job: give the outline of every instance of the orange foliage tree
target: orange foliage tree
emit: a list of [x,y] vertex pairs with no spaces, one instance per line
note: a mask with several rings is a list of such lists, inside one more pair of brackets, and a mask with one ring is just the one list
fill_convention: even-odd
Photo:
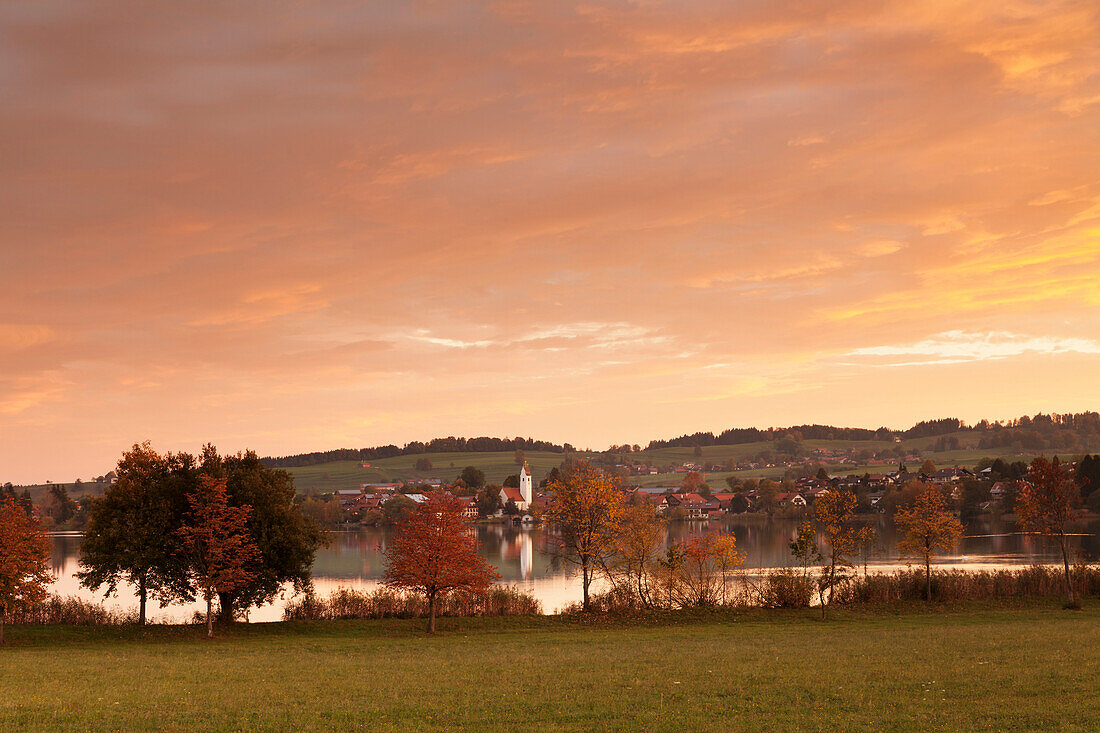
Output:
[[463,518],[463,503],[454,497],[441,493],[433,493],[412,511],[409,516],[397,523],[395,536],[387,551],[387,565],[384,582],[389,587],[419,591],[427,597],[429,607],[427,631],[434,634],[437,602],[445,595],[469,596],[486,591],[499,576],[495,569],[477,554],[477,541]]
[[33,605],[46,597],[48,585],[52,579],[49,564],[51,545],[45,532],[34,518],[29,515],[11,495],[5,497],[0,505],[0,644],[3,644],[3,626],[6,615],[11,611]]
[[227,479],[202,476],[195,491],[188,495],[190,509],[177,533],[183,546],[183,552],[191,580],[206,603],[207,637],[213,638],[213,625],[212,602],[219,592],[232,592],[252,581],[256,575],[247,568],[260,560],[260,553],[250,535],[247,522],[251,506],[228,506]]
[[827,609],[833,598],[836,586],[846,579],[848,571],[854,567],[851,557],[866,543],[873,541],[870,527],[857,528],[853,523],[857,497],[851,491],[832,491],[818,497],[814,503],[814,517],[816,528],[823,540],[826,548],[819,586],[820,601],[823,619],[827,617]]
[[590,610],[590,585],[595,572],[615,548],[615,535],[625,506],[618,479],[603,475],[587,462],[579,461],[567,471],[548,482],[547,487],[552,497],[550,506],[545,517],[557,530],[557,556],[565,562],[579,567],[582,574],[583,610]]
[[902,533],[897,545],[901,554],[920,558],[924,564],[926,573],[926,596],[928,601],[932,600],[930,568],[931,558],[938,553],[951,551],[962,537],[963,525],[949,510],[943,492],[932,486],[924,486],[910,507],[899,508],[895,516],[895,522]]
[[681,482],[681,491],[685,493],[697,493],[702,490],[705,483],[700,473],[696,471],[687,472]]
[[712,532],[691,537],[670,547],[663,563],[670,572],[669,592],[673,602],[681,607],[698,606],[714,606],[728,601],[728,586],[729,574],[744,563],[746,555],[737,549],[735,535]]
[[625,507],[618,528],[614,535],[611,555],[604,560],[603,569],[613,587],[631,595],[645,608],[653,608],[657,603],[656,595],[658,583],[654,573],[659,565],[658,560],[664,545],[663,523],[650,500],[645,499]]
[[1069,550],[1067,533],[1070,524],[1080,516],[1080,488],[1073,471],[1063,466],[1056,457],[1049,461],[1042,456],[1035,459],[1029,467],[1028,480],[1020,487],[1015,504],[1020,527],[1057,541],[1063,557],[1065,584],[1067,595],[1067,607],[1077,607],[1069,564]]

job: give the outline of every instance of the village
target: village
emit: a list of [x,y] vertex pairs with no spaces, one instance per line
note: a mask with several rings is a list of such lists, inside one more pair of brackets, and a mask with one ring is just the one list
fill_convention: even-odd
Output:
[[[638,487],[617,471],[624,503],[649,503],[657,515],[673,521],[712,521],[739,514],[794,515],[805,512],[819,497],[836,490],[849,491],[857,496],[861,514],[892,513],[894,507],[905,501],[907,487],[930,485],[940,487],[959,513],[1011,511],[1011,500],[1026,482],[1011,465],[998,461],[995,465],[973,470],[957,466],[940,469],[909,471],[904,463],[889,473],[830,475],[820,470],[817,475],[784,480],[727,478],[719,488],[709,485],[703,465],[686,461],[675,469],[684,476],[679,484]],[[449,483],[439,478],[380,483],[362,483],[358,489],[341,489],[313,501],[336,501],[340,509],[340,522],[347,524],[380,524],[397,515],[397,506],[411,507],[424,502],[431,493],[441,491],[462,501],[464,517],[470,521],[524,523],[537,523],[552,501],[547,486],[550,475],[536,484],[526,463],[516,475],[507,477],[503,485],[487,484],[471,487],[460,478]]]

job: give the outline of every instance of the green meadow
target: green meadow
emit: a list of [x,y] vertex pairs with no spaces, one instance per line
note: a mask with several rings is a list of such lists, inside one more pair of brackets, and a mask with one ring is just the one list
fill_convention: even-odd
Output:
[[[297,489],[302,493],[311,489],[321,493],[359,488],[359,484],[437,478],[450,482],[469,464],[484,470],[488,482],[500,484],[508,475],[518,472],[513,452],[453,452],[402,456],[370,461],[370,468],[362,468],[359,461],[340,461],[286,469],[294,476]],[[1001,457],[1007,460],[1029,460],[1031,456],[1018,456],[999,449],[983,450],[972,448],[934,453],[930,450],[936,438],[921,438],[902,442],[904,447],[922,451],[940,467],[959,465],[971,467],[983,457]],[[704,447],[702,461],[722,462],[732,459],[739,461],[774,447],[769,441],[742,444]],[[660,448],[629,454],[633,460],[661,465],[700,461],[692,448]],[[897,444],[887,441],[809,440],[802,442],[806,449],[851,450],[892,448]],[[564,459],[562,454],[530,451],[526,455],[537,482]],[[709,482],[716,484],[733,475],[749,478],[780,478],[787,469],[781,466],[734,472],[715,472],[706,474]],[[829,473],[848,474],[879,473],[896,469],[897,462],[882,462],[859,465],[832,465],[825,463]],[[679,484],[684,474],[674,473],[634,476],[633,481],[644,487]],[[89,483],[79,485],[67,482],[66,486],[73,499],[87,493],[100,494],[104,487]],[[33,501],[43,503],[49,486],[39,485],[30,488]],[[415,470],[416,459],[426,457],[433,463],[430,471]],[[579,452],[577,457],[592,457],[595,453]]]
[[[482,453],[456,452],[409,455],[370,461],[370,468],[362,468],[359,461],[340,461],[287,469],[294,477],[299,492],[314,489],[322,493],[342,489],[358,488],[362,483],[438,478],[446,481],[453,480],[466,465],[473,465],[483,470],[489,483],[501,483],[507,475],[517,473],[513,452],[494,452]],[[662,465],[701,461],[722,462],[730,459],[741,460],[775,447],[769,442],[704,447],[702,460],[695,456],[693,448],[662,448],[630,454],[632,460]],[[922,438],[903,442],[904,447],[921,450],[939,466],[946,467],[957,465],[971,467],[984,456],[1027,461],[1027,456],[1013,456],[1001,450],[966,449],[934,453],[929,450],[936,439]],[[807,450],[820,449],[834,450],[871,448],[878,450],[893,447],[895,443],[883,441],[844,441],[808,440],[803,443]],[[527,452],[526,456],[537,482],[564,459],[561,454],[546,452]],[[827,471],[844,475],[883,472],[897,469],[897,462],[856,465],[830,465],[826,462]],[[785,466],[735,472],[715,472],[707,474],[707,479],[713,483],[724,481],[727,476],[735,475],[747,478],[781,477],[786,470]],[[636,476],[631,479],[642,486],[678,485],[684,476],[681,472]],[[430,471],[417,471],[414,466],[419,457],[428,457],[432,464]],[[595,454],[580,452],[579,457],[589,457]]]
[[824,623],[811,611],[700,615],[615,626],[582,623],[558,617],[442,619],[442,634],[427,637],[413,620],[354,621],[241,625],[209,643],[193,627],[114,628],[20,627],[8,629],[9,644],[0,648],[0,730],[231,730],[510,731],[514,730],[779,731],[966,731],[989,730],[1094,731],[1100,729],[1100,609],[1093,600],[1083,612],[1062,611],[1053,600],[1008,606],[974,604],[944,609],[839,609]]

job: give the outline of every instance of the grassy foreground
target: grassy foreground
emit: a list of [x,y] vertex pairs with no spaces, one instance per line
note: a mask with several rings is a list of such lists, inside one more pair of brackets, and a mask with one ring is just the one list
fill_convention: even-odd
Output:
[[0,649],[0,729],[225,730],[283,729],[444,730],[969,730],[1099,730],[1100,721],[1100,605],[1095,600],[1082,612],[1064,612],[1049,601],[1017,608],[973,604],[941,612],[840,611],[828,622],[817,621],[814,612],[755,612],[717,617],[681,618],[671,625],[584,626],[559,618],[443,619],[441,636],[426,637],[414,621],[362,621],[252,625],[236,629],[211,643],[201,640],[201,629],[174,627],[135,629],[44,627],[10,629],[10,645]]

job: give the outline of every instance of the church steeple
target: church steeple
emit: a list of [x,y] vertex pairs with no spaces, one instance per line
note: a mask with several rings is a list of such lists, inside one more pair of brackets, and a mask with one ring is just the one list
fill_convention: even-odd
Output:
[[532,476],[526,460],[521,469],[519,476],[519,485],[520,493],[529,506],[533,501]]

